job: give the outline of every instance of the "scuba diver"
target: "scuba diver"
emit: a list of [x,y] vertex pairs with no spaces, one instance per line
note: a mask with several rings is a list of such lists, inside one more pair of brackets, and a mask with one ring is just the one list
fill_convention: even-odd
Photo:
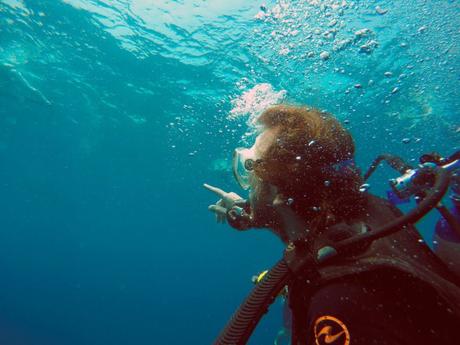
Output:
[[[459,262],[446,264],[428,248],[413,225],[433,208],[442,208],[440,201],[449,188],[452,168],[459,169],[459,152],[448,159],[425,157],[423,169],[414,169],[397,157],[386,155],[379,156],[363,178],[354,161],[354,143],[350,133],[331,115],[312,108],[284,105],[278,105],[265,110],[257,120],[262,129],[251,148],[236,148],[233,159],[233,169],[236,180],[242,188],[249,191],[248,201],[235,193],[205,184],[204,187],[218,195],[219,200],[209,207],[219,222],[227,222],[235,229],[243,231],[253,228],[268,228],[287,245],[282,259],[259,279],[253,291],[234,314],[214,344],[245,344],[262,316],[280,293],[285,293],[291,313],[290,326],[291,344],[343,345],[376,344],[455,344],[460,340],[460,279],[453,269]],[[383,160],[404,175],[392,181],[392,188],[400,200],[416,195],[417,207],[405,215],[389,201],[368,193],[364,183]],[[444,208],[448,223],[438,227],[452,231],[460,231],[458,214],[453,214]]]

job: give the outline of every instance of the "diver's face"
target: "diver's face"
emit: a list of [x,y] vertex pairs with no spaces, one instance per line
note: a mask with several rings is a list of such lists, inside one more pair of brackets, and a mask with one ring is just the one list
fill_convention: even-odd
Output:
[[[250,179],[250,184],[249,201],[251,208],[253,223],[253,227],[272,227],[276,219],[276,214],[273,207],[273,202],[277,194],[277,190],[276,187],[264,181],[254,174],[251,174]],[[266,129],[256,139],[255,143],[252,148],[257,159],[261,158],[276,139],[279,130],[275,129]]]

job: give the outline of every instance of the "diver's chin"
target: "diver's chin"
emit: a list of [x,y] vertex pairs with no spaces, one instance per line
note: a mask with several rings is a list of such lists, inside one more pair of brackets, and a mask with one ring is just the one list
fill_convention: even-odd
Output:
[[275,219],[271,219],[256,217],[252,216],[251,219],[252,219],[251,223],[250,228],[255,229],[262,229],[270,231],[270,232],[278,237],[283,243],[287,243],[287,237],[286,237],[282,228],[279,223]]

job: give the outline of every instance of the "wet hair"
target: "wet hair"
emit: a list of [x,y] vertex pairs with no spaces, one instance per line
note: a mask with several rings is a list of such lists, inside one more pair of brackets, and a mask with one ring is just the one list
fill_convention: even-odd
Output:
[[309,222],[312,228],[323,227],[333,223],[354,218],[363,212],[364,199],[363,194],[359,190],[363,182],[359,169],[355,166],[353,161],[355,150],[354,144],[351,134],[331,115],[318,110],[305,107],[285,105],[278,105],[268,109],[262,113],[258,120],[259,124],[265,129],[273,129],[277,131],[276,138],[269,146],[254,169],[257,176],[263,180],[277,187],[278,192],[282,194],[295,212]]

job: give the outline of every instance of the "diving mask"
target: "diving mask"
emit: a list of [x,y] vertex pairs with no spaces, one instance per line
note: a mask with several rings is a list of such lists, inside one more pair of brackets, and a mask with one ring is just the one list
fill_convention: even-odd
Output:
[[249,149],[240,147],[235,149],[233,156],[233,170],[234,176],[239,184],[243,189],[248,190],[251,186],[250,182],[250,178],[252,173],[254,169],[255,164],[260,161],[255,159],[254,149],[252,148]]

